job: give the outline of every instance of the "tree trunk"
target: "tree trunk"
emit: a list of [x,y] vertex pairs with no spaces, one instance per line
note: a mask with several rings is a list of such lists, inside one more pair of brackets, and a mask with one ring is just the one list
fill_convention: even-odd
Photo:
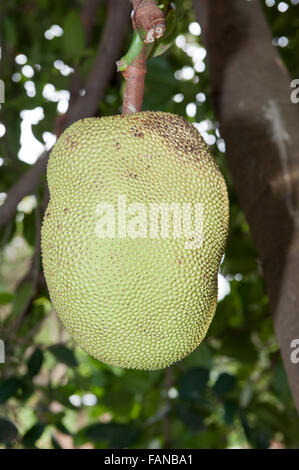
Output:
[[213,107],[226,143],[227,156],[237,193],[250,225],[253,238],[261,259],[276,333],[292,393],[299,413],[299,365],[293,364],[290,360],[292,339],[299,338],[299,134],[299,121],[298,108],[290,101],[290,78],[277,50],[272,46],[271,35],[258,0],[192,0],[197,18],[202,28],[210,71]]

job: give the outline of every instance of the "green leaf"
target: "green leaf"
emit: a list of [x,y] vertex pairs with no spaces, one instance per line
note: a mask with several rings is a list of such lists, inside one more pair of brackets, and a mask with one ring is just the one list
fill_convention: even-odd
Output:
[[26,214],[24,215],[23,226],[23,234],[26,239],[27,242],[32,246],[34,246],[35,242],[36,234],[36,221],[35,210],[33,210],[30,214]]
[[72,436],[72,433],[66,428],[64,424],[60,422],[61,423],[56,424],[57,429],[62,432],[62,433],[67,435]]
[[27,281],[24,281],[20,286],[17,291],[15,295],[13,300],[13,304],[12,317],[14,318],[19,316],[23,311],[26,307],[32,296],[33,295],[34,287],[32,283]]
[[243,412],[240,412],[240,418],[246,438],[253,448],[260,449],[265,449],[269,448],[270,442],[269,434],[263,430],[260,429],[256,427],[254,427],[249,424],[245,415]]
[[62,449],[62,448],[54,436],[52,434],[51,438],[51,442],[54,449],[59,450],[57,449]]
[[166,110],[167,102],[172,99],[172,97],[175,92],[177,84],[176,80],[173,75],[174,71],[172,71],[165,57],[161,57],[150,59],[147,64],[147,86],[145,90],[144,101],[144,109],[161,110]]
[[122,381],[122,387],[127,389],[130,392],[134,394],[139,393],[145,393],[148,389],[152,387],[154,383],[158,381],[161,376],[160,371],[147,371],[131,370],[127,370],[123,376]]
[[12,377],[0,383],[0,404],[5,402],[10,398],[16,396],[20,388],[22,388],[22,382],[19,378]]
[[140,431],[139,428],[134,425],[114,423],[97,423],[99,424],[94,424],[87,427],[83,431],[87,439],[93,442],[107,442],[110,448],[118,448],[129,447],[136,441],[139,436]]
[[74,382],[69,381],[66,385],[55,388],[52,389],[50,393],[51,399],[57,401],[67,408],[78,411],[78,408],[71,404],[70,400],[69,402],[69,397],[73,394],[77,392],[77,388]]
[[73,351],[62,345],[56,345],[48,348],[48,349],[53,355],[58,362],[61,362],[71,367],[77,367],[78,363]]
[[28,381],[24,381],[22,385],[22,393],[21,397],[22,401],[25,401],[29,399],[29,398],[35,391],[33,383]]
[[45,413],[44,411],[43,418],[46,423],[49,424],[57,426],[63,419],[65,415],[65,413],[64,412],[54,413],[50,411],[46,411]]
[[228,393],[229,392],[235,387],[236,383],[236,377],[231,375],[227,373],[222,373],[218,378],[216,383],[213,388],[214,392],[219,396],[221,397]]
[[250,334],[246,333],[244,334],[234,334],[227,337],[223,339],[221,349],[220,347],[219,354],[229,356],[235,358],[241,362],[251,363],[255,362],[258,358],[258,353],[250,338]]
[[38,374],[42,365],[44,356],[42,350],[38,348],[36,348],[30,357],[27,364],[28,374],[29,377],[32,378],[36,375]]
[[[126,390],[119,384],[114,384],[108,388],[106,393],[102,398],[102,402],[107,408],[112,410],[115,415],[125,416],[129,414],[134,404],[134,396],[130,391]],[[122,398],[121,400],[119,399],[120,395]]]
[[13,299],[13,294],[8,292],[1,292],[0,295],[0,304],[2,304],[2,305],[10,303]]
[[3,18],[4,26],[4,30],[5,38],[6,42],[10,44],[10,46],[15,46],[17,42],[17,29],[15,23],[11,19],[6,16]]
[[22,442],[24,446],[29,447],[33,447],[38,439],[40,438],[43,433],[46,426],[42,423],[36,423],[27,431],[23,437]]
[[203,419],[199,412],[195,407],[188,405],[184,403],[178,403],[177,408],[177,412],[178,416],[190,430],[193,434],[196,434],[200,431],[204,429],[204,424]]
[[75,55],[81,54],[84,49],[85,45],[84,29],[78,12],[74,10],[70,10],[65,19],[63,27],[64,31],[63,40],[63,45],[65,53],[70,56]]
[[273,374],[271,386],[275,392],[275,394],[282,398],[282,399],[286,401],[292,399],[290,390],[285,370],[282,361],[280,361],[273,371]]
[[227,400],[224,404],[224,420],[228,425],[232,425],[237,411],[237,407],[235,403],[231,400]]
[[39,323],[41,322],[45,315],[45,310],[43,305],[38,303],[35,299],[32,304],[30,306],[30,314],[25,316],[23,321],[21,324],[18,332],[19,336],[27,335],[31,330],[33,328]]
[[0,417],[0,442],[5,444],[9,443],[17,438],[18,434],[18,430],[14,423],[8,419],[4,417]]
[[106,385],[108,380],[106,374],[101,370],[96,370],[92,375],[89,380],[90,385],[95,386],[100,388],[104,388]]
[[206,369],[211,369],[213,360],[213,357],[212,352],[209,346],[205,343],[201,343],[199,347],[194,350],[191,354],[184,359],[184,365],[188,366],[189,367],[194,367],[198,366],[202,367]]
[[197,401],[201,399],[203,395],[205,389],[209,378],[209,372],[207,369],[198,367],[199,368],[192,368],[185,372],[181,378],[179,382],[178,389],[180,397],[186,400]]
[[175,9],[171,8],[170,12],[166,17],[166,30],[162,38],[157,41],[152,54],[153,57],[157,57],[167,51],[174,43],[175,38],[178,33],[176,13]]

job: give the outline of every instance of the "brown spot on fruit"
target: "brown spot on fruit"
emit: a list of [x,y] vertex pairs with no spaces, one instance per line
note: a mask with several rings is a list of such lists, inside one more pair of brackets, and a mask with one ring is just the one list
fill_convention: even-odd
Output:
[[[193,152],[199,148],[206,149],[206,145],[193,125],[184,118],[180,116],[164,113],[146,112],[140,121],[144,129],[150,134],[154,133],[161,137],[167,145],[175,149],[178,154],[190,155],[192,160],[194,160]],[[183,127],[184,133],[180,132]]]

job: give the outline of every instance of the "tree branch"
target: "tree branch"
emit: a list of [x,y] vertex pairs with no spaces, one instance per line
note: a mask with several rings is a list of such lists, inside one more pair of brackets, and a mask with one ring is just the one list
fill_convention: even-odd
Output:
[[88,45],[90,44],[92,35],[92,30],[96,14],[98,9],[103,2],[103,0],[88,0],[84,3],[81,15],[81,20],[84,26],[86,43]]
[[258,0],[249,2],[234,0],[192,0],[197,18],[201,25],[210,69],[213,105],[227,148],[227,156],[237,193],[250,225],[254,241],[262,261],[275,329],[295,403],[299,413],[299,367],[290,361],[290,345],[292,340],[299,337],[299,299],[298,295],[299,277],[299,186],[298,182],[299,166],[299,121],[296,106],[290,102],[290,77],[276,49],[272,46],[271,35]]
[[19,203],[26,195],[34,193],[40,182],[41,177],[44,172],[46,168],[49,152],[45,151],[40,157],[34,165],[24,174],[21,177],[13,187],[7,192],[7,196],[5,201],[0,209],[0,227],[6,224],[13,216],[15,214],[16,208]]

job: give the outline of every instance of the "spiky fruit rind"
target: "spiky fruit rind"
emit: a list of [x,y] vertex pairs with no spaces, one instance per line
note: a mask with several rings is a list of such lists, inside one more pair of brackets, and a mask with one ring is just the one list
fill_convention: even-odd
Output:
[[[169,113],[155,112],[143,112],[129,115],[82,119],[71,126],[59,137],[49,158],[47,174],[50,196],[42,227],[42,250],[44,271],[52,302],[61,320],[72,337],[87,353],[108,364],[126,368],[149,369],[163,368],[183,358],[195,349],[205,336],[216,309],[217,299],[217,275],[220,261],[224,251],[229,219],[227,190],[224,180],[198,131],[183,118]],[[110,203],[115,207],[117,221],[117,203],[119,195],[126,195],[127,207],[132,203],[181,203],[203,204],[203,242],[199,249],[186,249],[186,238],[164,238],[99,238],[95,230],[99,217],[96,207],[102,202]]]

